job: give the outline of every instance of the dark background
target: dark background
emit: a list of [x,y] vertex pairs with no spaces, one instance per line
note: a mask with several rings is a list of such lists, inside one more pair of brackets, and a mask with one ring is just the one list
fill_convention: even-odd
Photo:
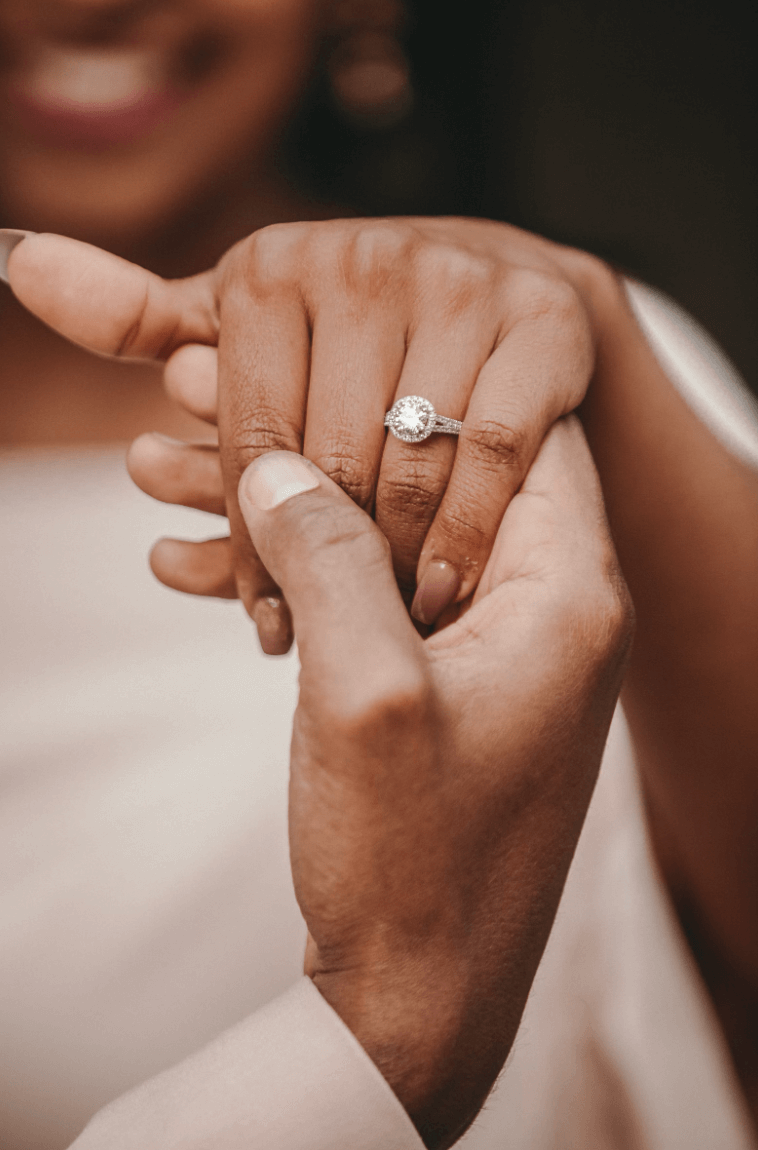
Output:
[[596,253],[673,295],[714,334],[758,393],[758,353],[755,334],[758,315],[755,16],[747,3],[688,0],[479,0],[443,6],[438,0],[414,0],[406,40],[415,90],[414,110],[397,128],[381,131],[358,130],[339,120],[324,80],[316,89],[294,137],[301,162],[320,192],[366,213],[458,213],[502,219]]

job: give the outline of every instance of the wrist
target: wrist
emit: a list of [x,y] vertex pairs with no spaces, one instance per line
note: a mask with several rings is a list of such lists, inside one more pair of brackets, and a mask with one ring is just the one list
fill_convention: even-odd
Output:
[[511,1027],[496,1004],[501,996],[483,993],[481,981],[458,960],[448,962],[438,953],[431,962],[419,961],[387,964],[375,968],[336,973],[315,972],[312,977],[317,989],[347,1025],[382,1074],[409,1115],[426,1146],[438,1150],[452,1145],[477,1116],[507,1056],[523,1004],[504,1013],[516,1019]]

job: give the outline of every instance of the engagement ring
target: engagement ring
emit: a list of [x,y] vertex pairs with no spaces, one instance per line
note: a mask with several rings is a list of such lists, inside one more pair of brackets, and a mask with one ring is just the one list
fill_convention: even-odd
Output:
[[384,425],[389,428],[398,439],[408,443],[419,443],[435,433],[441,433],[457,435],[461,432],[462,422],[449,417],[438,415],[430,402],[419,395],[399,398],[385,416]]

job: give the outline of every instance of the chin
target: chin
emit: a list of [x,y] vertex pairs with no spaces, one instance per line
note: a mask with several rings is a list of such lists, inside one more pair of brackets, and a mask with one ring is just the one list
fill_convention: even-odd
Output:
[[182,172],[165,162],[160,155],[108,157],[101,154],[89,156],[59,154],[54,160],[43,151],[22,156],[14,148],[13,163],[7,165],[2,191],[3,225],[63,234],[115,250],[123,250],[142,243],[174,224],[193,207],[194,202],[202,196],[202,176],[195,170]]

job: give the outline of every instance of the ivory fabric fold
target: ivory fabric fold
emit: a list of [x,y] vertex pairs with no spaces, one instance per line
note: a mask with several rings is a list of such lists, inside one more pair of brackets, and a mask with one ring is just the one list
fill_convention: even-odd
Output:
[[305,976],[290,989],[249,1018],[230,1029],[183,1062],[152,1079],[105,1109],[75,1143],[71,1150],[143,1150],[151,1146],[163,1150],[248,1150],[267,1147],[283,1150],[423,1150],[423,1144],[401,1105],[357,1040]]

